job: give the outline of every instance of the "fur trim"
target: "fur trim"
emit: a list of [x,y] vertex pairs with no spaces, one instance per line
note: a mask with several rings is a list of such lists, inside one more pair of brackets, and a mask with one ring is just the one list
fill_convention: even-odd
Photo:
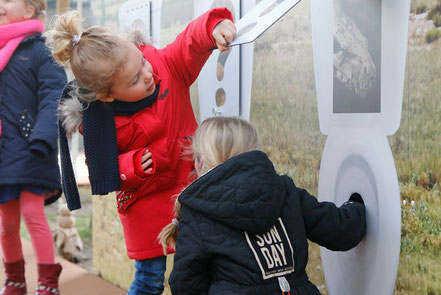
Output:
[[62,100],[59,105],[58,110],[58,115],[61,121],[67,137],[69,138],[79,129],[82,124],[82,104],[76,95],[72,95],[71,99]]
[[149,35],[145,28],[143,24],[139,25],[135,22],[130,29],[126,32],[125,37],[134,44],[138,47],[142,45],[142,44],[151,45],[151,41],[149,37]]

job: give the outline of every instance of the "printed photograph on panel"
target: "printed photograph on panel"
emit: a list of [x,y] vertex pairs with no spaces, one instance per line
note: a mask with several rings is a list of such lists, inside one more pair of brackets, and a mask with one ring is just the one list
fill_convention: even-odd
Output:
[[333,82],[333,113],[381,113],[381,0],[368,1],[356,0],[336,0],[334,3],[334,66],[333,71],[334,75]]

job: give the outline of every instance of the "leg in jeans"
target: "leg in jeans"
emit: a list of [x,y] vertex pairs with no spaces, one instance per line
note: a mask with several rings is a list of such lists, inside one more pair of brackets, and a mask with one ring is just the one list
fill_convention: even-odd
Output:
[[135,261],[135,278],[131,285],[127,295],[159,295],[163,293],[164,287],[164,275],[166,268],[166,256],[157,257],[157,258]]
[[55,261],[54,244],[51,230],[48,224],[44,209],[44,196],[29,192],[23,191],[20,196],[21,210],[24,221],[30,234],[35,254],[39,264],[53,264]]
[[6,203],[0,205],[0,242],[2,249],[4,257],[4,262],[15,262],[23,259],[22,248],[20,237],[20,204],[19,200],[10,200]]

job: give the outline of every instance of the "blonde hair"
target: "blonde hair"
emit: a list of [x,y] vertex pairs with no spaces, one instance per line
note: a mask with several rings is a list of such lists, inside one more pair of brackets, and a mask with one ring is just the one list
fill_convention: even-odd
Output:
[[[213,117],[203,121],[194,134],[192,147],[194,160],[201,163],[201,167],[197,174],[201,175],[221,164],[233,157],[246,152],[254,150],[261,150],[261,145],[255,127],[247,121],[237,117]],[[168,246],[174,248],[178,232],[178,228],[176,224],[170,223],[161,232],[158,237],[163,247],[165,253]],[[181,215],[181,205],[177,197],[175,203],[175,218],[180,221]]]
[[81,98],[88,102],[96,100],[96,94],[109,94],[115,76],[122,67],[127,61],[127,41],[122,37],[106,28],[96,26],[83,30],[80,15],[76,10],[68,11],[58,16],[54,24],[54,28],[48,32],[48,38],[46,44],[50,48],[55,59],[59,64],[65,67],[70,67],[80,86],[89,91],[84,91]]
[[46,1],[44,0],[24,0],[24,3],[33,7],[34,7],[34,14],[32,18],[35,19],[37,19],[43,22],[44,22],[45,18],[46,8],[47,8]]

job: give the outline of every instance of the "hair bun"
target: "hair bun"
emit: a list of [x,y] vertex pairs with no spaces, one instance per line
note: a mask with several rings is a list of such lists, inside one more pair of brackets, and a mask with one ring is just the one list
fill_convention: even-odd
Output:
[[46,42],[47,46],[51,49],[53,55],[56,61],[63,66],[68,66],[71,58],[73,49],[76,44],[73,40],[75,35],[81,36],[82,27],[81,24],[81,17],[78,11],[72,10],[73,11],[68,11],[58,16],[56,19],[52,29],[48,33],[48,37]]

